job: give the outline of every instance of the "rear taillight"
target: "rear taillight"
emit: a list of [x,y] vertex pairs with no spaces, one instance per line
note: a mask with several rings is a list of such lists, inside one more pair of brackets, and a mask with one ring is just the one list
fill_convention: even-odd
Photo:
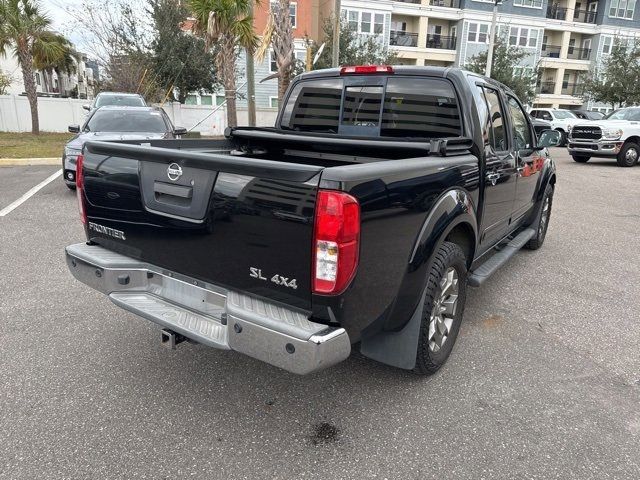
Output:
[[342,293],[353,279],[358,262],[360,227],[360,206],[355,198],[343,192],[326,190],[319,190],[317,198],[313,247],[313,293],[329,295]]
[[388,73],[394,73],[394,69],[390,66],[380,65],[366,65],[362,66],[350,66],[342,67],[340,71],[340,75],[357,74],[365,74]]
[[86,225],[87,220],[84,202],[83,188],[84,186],[83,163],[83,155],[78,155],[76,161],[76,191],[81,222]]

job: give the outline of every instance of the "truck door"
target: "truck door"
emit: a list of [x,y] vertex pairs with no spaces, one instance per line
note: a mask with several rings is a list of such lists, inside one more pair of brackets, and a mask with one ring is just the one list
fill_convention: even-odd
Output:
[[478,106],[481,121],[485,147],[484,192],[484,206],[481,221],[481,235],[480,239],[481,247],[489,248],[506,235],[508,231],[516,192],[516,161],[510,143],[505,115],[505,107],[498,91],[491,87],[484,85],[478,86],[484,103],[484,110],[482,103]]
[[509,113],[510,126],[513,149],[513,154],[516,159],[517,172],[516,191],[515,201],[511,223],[515,224],[520,223],[534,205],[536,191],[544,163],[544,158],[539,151],[533,150],[533,143],[534,135],[532,127],[520,103],[514,96],[507,94],[507,106]]

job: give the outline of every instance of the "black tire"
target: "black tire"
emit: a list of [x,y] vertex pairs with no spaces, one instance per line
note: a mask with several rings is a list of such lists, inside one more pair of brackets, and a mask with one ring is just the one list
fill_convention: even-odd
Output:
[[592,156],[584,155],[572,155],[572,159],[576,162],[581,163],[585,163],[589,161],[591,157]]
[[552,185],[548,184],[545,190],[540,207],[535,220],[530,226],[535,229],[536,233],[528,242],[524,247],[531,250],[536,250],[541,247],[544,242],[546,235],[550,219],[552,207],[554,190]]
[[637,163],[640,158],[640,147],[638,144],[631,142],[626,142],[623,146],[617,156],[617,162],[619,166],[624,167],[632,167]]
[[561,147],[565,147],[567,144],[567,134],[561,129],[556,129],[561,135],[560,142],[558,146]]
[[[466,297],[467,279],[467,266],[465,254],[458,244],[447,242],[443,242],[436,252],[433,264],[428,275],[426,295],[423,308],[423,316],[420,329],[418,347],[414,372],[423,375],[429,375],[435,373],[447,360],[455,343],[463,316]],[[457,276],[457,296],[453,305],[451,318],[446,318],[446,312],[440,311],[439,318],[445,318],[452,321],[445,335],[438,331],[437,336],[444,339],[436,351],[430,344],[436,341],[436,334],[430,339],[430,327],[432,323],[432,315],[436,308],[451,302],[452,294],[447,294],[443,303],[443,285],[447,284],[445,277],[452,269]],[[438,324],[437,320],[433,320],[434,326]]]
[[75,191],[76,189],[76,185],[72,184],[69,184],[65,182],[65,184],[70,190]]

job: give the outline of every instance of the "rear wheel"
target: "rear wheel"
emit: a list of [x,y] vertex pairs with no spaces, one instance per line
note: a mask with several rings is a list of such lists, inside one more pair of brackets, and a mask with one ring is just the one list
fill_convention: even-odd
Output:
[[76,185],[74,184],[70,184],[65,182],[65,185],[71,190],[76,190]]
[[525,247],[532,250],[536,250],[541,247],[544,242],[550,219],[554,191],[552,185],[548,184],[545,190],[540,210],[534,222],[531,227],[535,229],[536,233],[528,242]]
[[589,161],[591,157],[592,156],[584,155],[572,155],[573,160],[576,162],[581,163],[585,163]]
[[630,167],[635,165],[638,161],[640,157],[640,147],[638,144],[631,142],[626,142],[623,146],[617,156],[617,162],[619,166],[624,167]]
[[457,244],[449,242],[443,242],[436,253],[427,281],[427,289],[423,309],[423,316],[420,329],[418,348],[414,372],[423,375],[435,373],[448,359],[458,334],[463,315],[466,297],[467,279],[467,267],[465,254]]

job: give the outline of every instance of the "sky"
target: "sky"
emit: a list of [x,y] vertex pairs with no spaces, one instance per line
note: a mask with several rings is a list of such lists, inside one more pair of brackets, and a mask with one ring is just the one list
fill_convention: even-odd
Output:
[[65,11],[65,8],[69,8],[82,3],[78,0],[38,0],[43,10],[52,21],[53,29],[62,33],[74,43],[78,48],[82,49],[82,41],[79,35],[75,35],[73,32],[73,25]]

